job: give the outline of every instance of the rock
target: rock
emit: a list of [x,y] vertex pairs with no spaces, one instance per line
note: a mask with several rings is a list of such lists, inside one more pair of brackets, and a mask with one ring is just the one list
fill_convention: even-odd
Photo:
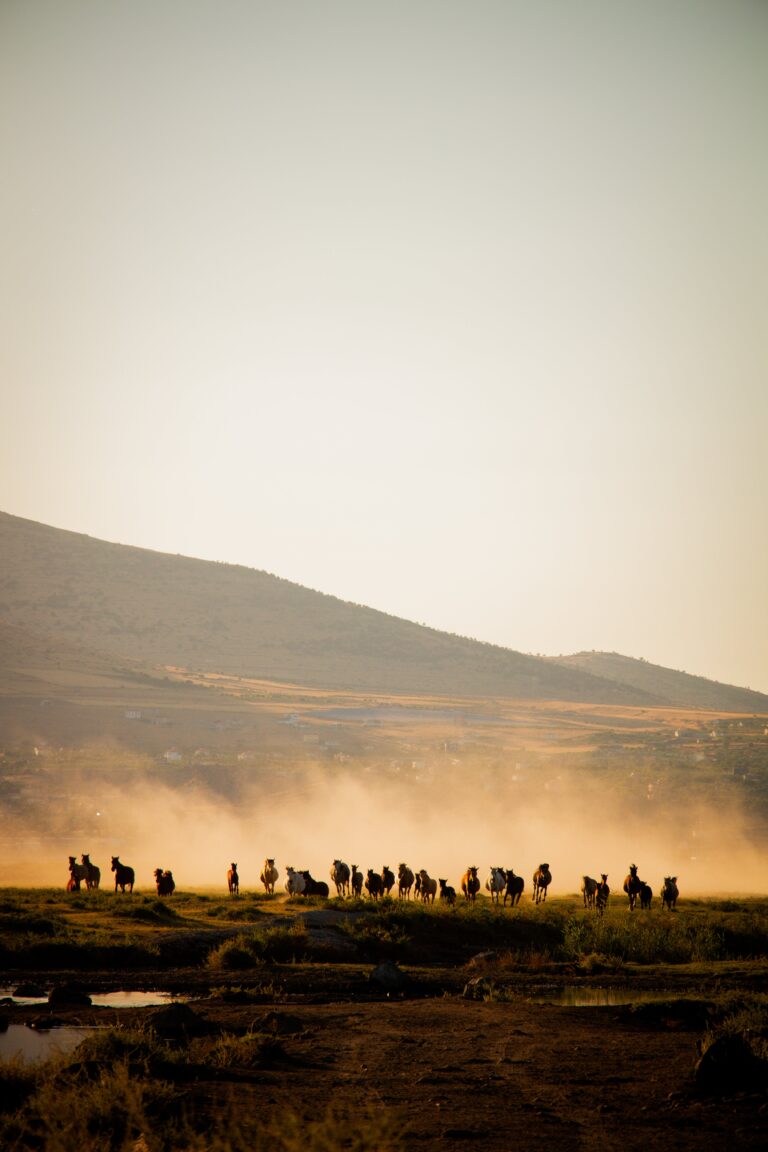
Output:
[[377,990],[391,994],[398,994],[406,992],[411,984],[408,976],[401,971],[393,961],[385,960],[369,974],[369,981]]
[[161,1039],[180,1041],[209,1034],[209,1025],[186,1004],[173,1004],[165,1008],[161,1009],[149,1016],[148,1023]]
[[735,1092],[750,1092],[762,1090],[768,1087],[768,1063],[755,1055],[745,1039],[737,1034],[718,1037],[705,1051],[695,1065],[694,1076],[696,1086],[702,1091],[711,1095],[717,1095]]
[[30,982],[20,984],[14,989],[12,994],[14,997],[27,998],[33,998],[46,999],[46,993],[44,989],[37,984]]
[[91,1006],[92,1000],[82,985],[77,983],[65,983],[53,987],[48,997],[48,1002],[51,1007]]
[[27,1026],[36,1031],[44,1032],[61,1027],[67,1027],[67,1021],[55,1016],[49,1016],[47,1017],[40,1017],[29,1022]]
[[475,955],[467,962],[466,967],[472,969],[484,968],[496,961],[497,957],[497,952],[490,950]]

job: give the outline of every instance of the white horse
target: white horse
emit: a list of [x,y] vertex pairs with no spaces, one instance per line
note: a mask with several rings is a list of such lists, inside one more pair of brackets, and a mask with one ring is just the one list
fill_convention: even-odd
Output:
[[491,895],[492,902],[499,903],[500,895],[506,890],[506,875],[504,869],[495,866],[491,866],[489,875],[484,885]]

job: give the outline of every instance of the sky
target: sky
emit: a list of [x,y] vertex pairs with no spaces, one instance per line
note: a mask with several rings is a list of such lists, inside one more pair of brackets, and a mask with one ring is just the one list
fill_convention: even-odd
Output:
[[388,1],[0,0],[0,510],[112,541],[260,568],[324,592],[448,631],[543,655],[605,649],[768,692],[768,451],[768,4],[735,0]]

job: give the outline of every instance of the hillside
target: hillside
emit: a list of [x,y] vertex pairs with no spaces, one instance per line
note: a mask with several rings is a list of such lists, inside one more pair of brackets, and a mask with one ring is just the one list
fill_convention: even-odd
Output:
[[[150,668],[172,666],[332,689],[593,702],[627,705],[689,704],[689,678],[670,672],[662,680],[627,681],[592,670],[450,635],[319,593],[261,571],[114,544],[0,513],[0,621],[60,644],[65,642]],[[706,707],[768,711],[768,696],[711,684]]]
[[549,659],[564,667],[581,669],[596,676],[621,683],[674,702],[677,706],[704,709],[765,712],[766,695],[748,689],[731,686],[615,653],[583,652]]

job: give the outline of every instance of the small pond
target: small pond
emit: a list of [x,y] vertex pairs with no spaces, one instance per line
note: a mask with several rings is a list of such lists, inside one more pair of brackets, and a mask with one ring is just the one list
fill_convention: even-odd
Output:
[[[175,1002],[184,1001],[188,997],[180,997],[168,992],[154,991],[128,991],[123,990],[104,993],[90,993],[93,1007],[128,1008],[138,1008],[158,1006],[163,1006]],[[0,998],[9,997],[13,999],[14,1004],[25,1005],[36,1005],[47,1004],[47,997],[36,997],[14,996],[12,989],[0,989]]]
[[9,1061],[18,1056],[26,1063],[39,1063],[55,1054],[72,1052],[92,1029],[84,1027],[62,1026],[47,1030],[33,1029],[21,1024],[9,1024],[6,1029],[0,1031],[0,1061]]

